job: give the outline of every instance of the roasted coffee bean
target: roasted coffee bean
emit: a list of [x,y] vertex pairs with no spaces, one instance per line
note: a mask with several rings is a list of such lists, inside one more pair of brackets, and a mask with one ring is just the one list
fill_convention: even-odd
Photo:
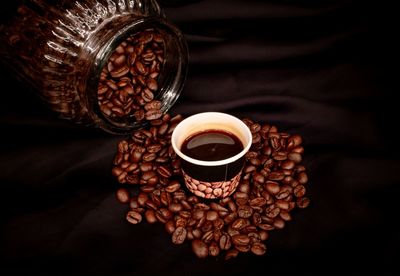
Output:
[[267,240],[269,236],[268,232],[264,230],[260,230],[258,233],[260,237],[261,241],[263,241]]
[[292,152],[288,154],[288,159],[294,161],[296,163],[300,163],[302,160],[301,154],[294,152]]
[[210,211],[207,211],[206,215],[206,219],[210,221],[213,221],[217,219],[218,218],[218,214],[217,212],[213,210],[208,210]]
[[209,244],[214,238],[214,233],[211,229],[210,231],[205,232],[202,237],[202,240],[207,244]]
[[268,231],[273,230],[274,228],[274,226],[266,223],[261,223],[263,224],[259,224],[258,227],[263,230]]
[[251,244],[251,249],[252,253],[256,254],[254,255],[258,255],[260,256],[265,254],[266,252],[266,245],[262,243],[258,242]]
[[220,248],[219,248],[217,243],[215,241],[213,242],[209,245],[209,255],[215,257],[219,255],[220,253]]
[[146,211],[145,212],[145,217],[147,222],[151,224],[156,223],[157,221],[157,217],[156,219],[155,212],[152,210],[148,210]]
[[171,212],[175,213],[180,212],[183,208],[181,204],[177,203],[171,203],[168,207]]
[[219,204],[214,202],[211,202],[210,205],[211,209],[215,210],[213,211],[219,211],[217,212],[221,211],[228,212],[228,209],[227,209]]
[[138,202],[140,206],[144,206],[146,202],[149,198],[147,194],[145,193],[141,193],[143,192],[139,193],[138,198]]
[[303,171],[304,172],[300,172],[297,177],[298,182],[301,184],[306,184],[308,182],[308,178],[307,174]]
[[250,206],[246,205],[241,205],[243,206],[239,206],[238,211],[238,216],[242,218],[248,218],[252,216],[253,210]]
[[245,253],[250,251],[250,246],[251,248],[250,244],[246,244],[248,245],[235,245],[235,248],[240,252],[241,252]]
[[219,245],[222,250],[226,250],[230,249],[232,244],[231,243],[231,237],[226,233],[225,233],[220,237],[219,244]]
[[284,200],[277,200],[276,202],[275,200],[275,205],[279,208],[284,210],[288,210],[289,208],[289,202],[288,202]]
[[280,210],[279,207],[278,207],[274,205],[271,205],[267,207],[265,211],[266,216],[270,218],[274,218],[279,215]]
[[175,222],[172,220],[170,220],[166,222],[164,228],[165,226],[165,230],[168,232],[166,233],[173,234],[176,228],[175,226]]
[[302,198],[298,198],[296,201],[297,206],[300,208],[305,208],[309,206],[310,202],[310,200],[306,197],[300,197]]
[[271,194],[278,194],[280,190],[280,187],[278,183],[273,181],[267,181],[265,185],[266,190]]
[[243,218],[239,218],[235,220],[232,224],[232,228],[236,230],[239,230],[245,227],[246,225],[247,227],[247,223],[245,219]]
[[305,195],[306,191],[305,187],[302,185],[298,185],[294,188],[293,192],[294,196],[299,197],[297,198],[302,197]]
[[142,216],[139,212],[135,211],[131,210],[133,211],[129,211],[126,216],[126,220],[130,223],[133,224],[137,224],[141,222],[142,220]]
[[252,207],[261,207],[265,205],[267,203],[265,198],[263,197],[256,197],[249,201],[249,205]]
[[180,183],[176,181],[171,181],[167,187],[165,189],[167,192],[172,193],[173,193],[180,189]]
[[192,241],[192,249],[195,254],[198,258],[205,258],[207,257],[209,253],[209,249],[206,243],[201,240],[197,239],[196,239]]
[[173,233],[172,236],[172,242],[175,244],[181,244],[185,241],[187,233],[187,230],[183,227],[177,227]]
[[290,214],[289,211],[285,211],[281,210],[279,216],[285,221],[290,221],[292,219]]
[[285,221],[282,218],[278,217],[274,219],[274,221],[273,226],[277,229],[283,229],[285,225]]
[[116,195],[117,198],[119,202],[124,204],[129,202],[130,201],[130,197],[129,192],[128,190],[124,188],[121,188],[117,190]]
[[237,257],[239,253],[239,251],[235,249],[232,249],[228,251],[225,256],[225,260],[229,260],[229,259]]
[[248,245],[250,242],[250,238],[246,235],[243,234],[240,234],[232,236],[232,240],[233,244],[238,245]]

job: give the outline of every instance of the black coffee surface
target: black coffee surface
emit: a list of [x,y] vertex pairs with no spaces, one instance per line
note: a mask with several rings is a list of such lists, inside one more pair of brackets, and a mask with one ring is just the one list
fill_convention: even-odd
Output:
[[244,148],[242,143],[239,138],[232,134],[226,131],[220,130],[207,130],[207,131],[196,133],[185,140],[182,145],[181,150],[184,154],[190,157],[198,160],[209,161],[213,161],[226,159],[231,157],[241,152]]

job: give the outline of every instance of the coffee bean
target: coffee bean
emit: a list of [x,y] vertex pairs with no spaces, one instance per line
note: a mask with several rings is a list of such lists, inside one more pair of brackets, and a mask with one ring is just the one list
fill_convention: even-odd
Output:
[[297,178],[299,182],[299,183],[304,184],[306,184],[308,182],[308,178],[307,174],[303,171],[304,172],[300,172],[297,177]]
[[187,230],[183,227],[177,227],[173,233],[172,236],[172,242],[175,244],[181,244],[185,241],[187,233]]
[[201,240],[197,239],[196,239],[192,241],[192,249],[195,254],[198,258],[205,258],[207,257],[209,253],[209,249],[206,243]]
[[176,228],[175,227],[175,222],[172,220],[170,220],[166,222],[164,228],[165,226],[165,228],[167,232],[167,233],[172,234],[173,234]]
[[288,159],[294,161],[296,163],[300,163],[302,160],[301,154],[294,152],[292,152],[288,154]]
[[310,202],[310,200],[306,197],[300,197],[302,198],[298,198],[296,201],[297,206],[300,208],[305,208],[309,206]]
[[252,244],[251,249],[252,253],[256,254],[254,255],[258,255],[260,256],[265,254],[266,252],[266,248],[265,244],[258,242]]
[[238,216],[242,218],[248,218],[252,216],[253,210],[250,206],[246,205],[241,205],[243,206],[239,206],[238,211]]
[[151,224],[156,223],[157,221],[157,217],[156,219],[155,212],[152,210],[148,210],[146,211],[145,212],[145,217],[147,222]]
[[219,255],[220,253],[220,248],[219,248],[217,243],[216,242],[212,242],[209,246],[209,255],[215,257]]
[[273,181],[267,181],[265,187],[268,192],[272,194],[276,194],[279,193],[280,189],[280,187],[278,183]]
[[232,236],[232,240],[233,244],[238,245],[248,245],[250,242],[250,238],[246,235],[243,234],[240,234]]
[[124,188],[121,188],[117,190],[116,195],[117,198],[120,203],[124,203],[124,204],[129,202],[130,201],[130,197],[129,192],[128,190]]
[[305,195],[306,191],[305,187],[302,185],[298,185],[294,188],[293,192],[296,197],[303,197]]
[[230,260],[228,259],[234,258],[238,256],[239,251],[235,249],[232,249],[228,251],[225,256],[225,260]]
[[210,211],[207,211],[206,215],[206,219],[210,221],[213,221],[217,219],[218,218],[218,214],[217,212],[213,210],[208,210]]
[[169,185],[165,188],[166,191],[170,193],[173,193],[180,189],[180,183],[176,181],[171,181]]
[[126,216],[126,220],[130,223],[133,224],[137,224],[141,222],[142,220],[142,216],[139,212],[135,211],[129,211]]

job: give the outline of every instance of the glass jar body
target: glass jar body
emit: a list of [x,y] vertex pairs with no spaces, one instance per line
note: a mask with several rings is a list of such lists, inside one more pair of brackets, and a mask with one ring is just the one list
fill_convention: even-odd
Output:
[[[153,97],[161,103],[160,111],[165,112],[175,103],[182,89],[186,77],[188,56],[186,43],[180,31],[167,21],[155,0],[83,0],[74,2],[66,1],[57,1],[53,4],[39,0],[30,0],[18,8],[18,16],[6,25],[2,26],[2,41],[1,52],[2,60],[15,69],[20,76],[35,87],[45,102],[63,118],[80,123],[97,126],[109,132],[123,134],[144,126],[146,120],[138,120],[133,111],[116,117],[104,111],[104,105],[112,102],[120,103],[120,84],[114,94],[107,99],[100,95],[99,83],[104,77],[104,69],[108,67],[113,54],[121,44],[126,45],[126,39],[134,40],[138,33],[146,33],[137,41],[133,41],[135,55],[142,56],[150,52],[148,45],[154,45],[164,55],[158,58],[157,80],[158,86]],[[142,84],[146,82],[155,62],[150,59],[149,63],[142,63],[145,76],[141,77]],[[128,74],[133,83],[137,83],[135,68],[131,68],[132,75]],[[129,103],[140,97],[132,94],[124,98]],[[128,67],[135,67],[134,63],[126,62]],[[152,39],[142,39],[142,37],[149,34]],[[118,79],[111,79],[112,82],[118,83]],[[131,84],[135,91],[140,89]],[[163,41],[159,46],[155,41]],[[146,49],[144,54],[138,53]]]

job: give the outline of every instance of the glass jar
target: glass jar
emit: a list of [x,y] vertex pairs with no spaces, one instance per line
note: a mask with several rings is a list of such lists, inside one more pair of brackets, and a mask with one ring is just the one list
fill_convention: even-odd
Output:
[[[56,1],[30,0],[18,7],[17,16],[11,21],[0,27],[2,44],[0,48],[2,59],[20,75],[38,90],[40,95],[60,117],[84,124],[93,125],[112,133],[125,134],[142,127],[150,120],[159,119],[159,111],[164,114],[175,103],[183,87],[187,70],[188,57],[186,41],[180,31],[168,21],[155,0],[90,0],[70,1],[64,0]],[[115,68],[117,63],[123,64],[122,68]]]

